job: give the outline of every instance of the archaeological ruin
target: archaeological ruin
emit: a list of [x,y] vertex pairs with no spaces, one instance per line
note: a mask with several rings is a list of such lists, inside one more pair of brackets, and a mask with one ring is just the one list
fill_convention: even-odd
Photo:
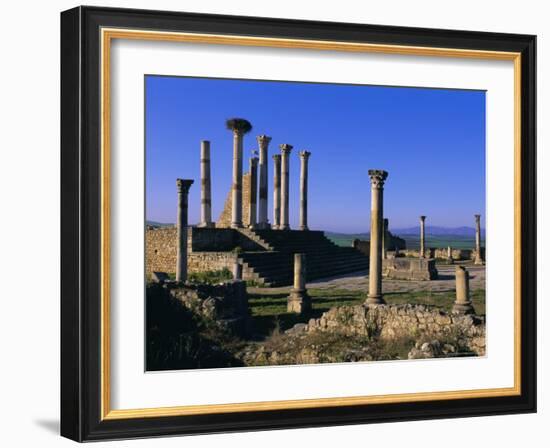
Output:
[[[396,339],[412,341],[407,357],[416,359],[461,354],[467,356],[485,354],[485,317],[476,316],[469,282],[471,275],[464,265],[468,263],[482,270],[486,254],[481,244],[480,214],[475,215],[475,248],[426,247],[426,215],[420,216],[419,249],[407,248],[406,240],[390,233],[388,220],[384,215],[384,188],[389,176],[387,171],[380,169],[367,170],[370,181],[370,240],[354,239],[350,247],[338,246],[320,230],[312,230],[308,218],[308,188],[310,151],[302,150],[293,159],[291,143],[279,144],[280,153],[273,155],[273,190],[269,192],[268,150],[272,138],[266,135],[256,136],[257,145],[248,161],[248,172],[243,172],[244,137],[253,127],[246,119],[236,118],[226,121],[233,138],[232,180],[222,211],[214,222],[212,213],[211,141],[200,141],[200,220],[195,226],[188,223],[189,192],[195,180],[176,179],[177,219],[175,226],[147,226],[145,234],[146,270],[148,277],[148,292],[167,301],[167,314],[175,307],[184,315],[189,312],[213,324],[219,337],[247,337],[251,331],[248,286],[274,288],[287,287],[284,293],[286,314],[310,320],[297,323],[277,340],[279,345],[246,347],[238,353],[225,353],[227,365],[252,365],[311,362],[335,362],[341,360],[372,360],[378,356],[372,347],[348,349],[343,356],[312,352],[310,348],[312,341],[325,340],[329,332],[361,341],[369,340],[381,345]],[[446,274],[442,277],[454,279],[454,301],[446,313],[434,306],[403,304],[386,304],[384,286],[387,281],[431,283],[441,278],[436,263],[443,263]],[[361,305],[334,307],[320,315],[314,315],[315,299],[308,291],[308,283],[360,273],[364,277],[368,269],[368,276]],[[187,280],[191,275],[216,271],[226,276],[217,284],[203,284]],[[290,196],[297,193],[299,208],[298,229],[291,229]],[[300,160],[299,187],[296,192],[289,180],[296,158]],[[448,340],[449,330],[459,335],[454,342]],[[272,223],[269,219],[269,197],[272,197]],[[209,347],[213,352],[220,353],[217,347]],[[294,352],[288,347],[303,347]]]

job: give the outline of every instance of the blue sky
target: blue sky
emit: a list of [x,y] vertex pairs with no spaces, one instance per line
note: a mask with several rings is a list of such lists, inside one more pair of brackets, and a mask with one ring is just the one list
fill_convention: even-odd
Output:
[[299,151],[306,149],[312,153],[309,162],[309,228],[342,232],[368,232],[370,216],[370,192],[369,169],[384,169],[388,171],[384,200],[385,216],[390,220],[390,229],[418,225],[418,215],[427,215],[427,224],[449,227],[474,225],[474,213],[480,213],[484,224],[485,200],[485,92],[456,90],[286,82],[145,76],[146,112],[146,216],[149,221],[175,222],[177,197],[175,178],[195,178],[189,197],[189,222],[193,224],[200,220],[200,140],[211,140],[212,204],[214,221],[219,216],[231,184],[232,133],[225,128],[225,119],[232,117],[244,117],[252,123],[253,129],[244,139],[245,173],[253,149],[257,148],[256,135],[265,134],[273,137],[269,148],[269,219],[272,220],[272,155],[279,152],[279,144],[288,143],[294,146],[290,160],[290,225],[297,229],[299,204]]

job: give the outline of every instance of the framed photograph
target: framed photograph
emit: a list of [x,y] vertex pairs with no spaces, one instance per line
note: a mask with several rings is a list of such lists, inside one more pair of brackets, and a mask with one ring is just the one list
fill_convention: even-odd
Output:
[[536,283],[535,36],[88,7],[79,7],[61,13],[62,329],[61,434],[78,441],[536,412]]

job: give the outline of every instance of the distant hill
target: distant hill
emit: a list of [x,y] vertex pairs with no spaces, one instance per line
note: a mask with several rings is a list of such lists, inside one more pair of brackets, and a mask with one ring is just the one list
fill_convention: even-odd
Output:
[[147,220],[146,223],[146,225],[150,226],[161,227],[170,227],[175,225],[176,224],[170,223],[162,223],[154,221],[151,221]]
[[[460,227],[448,227],[430,226],[426,226],[426,235],[441,236],[466,236],[471,237],[475,236],[475,228],[471,227],[464,226]],[[393,234],[398,235],[420,235],[420,226],[414,226],[416,227],[400,228],[390,229]],[[483,237],[485,233],[485,229],[481,229],[481,234]]]

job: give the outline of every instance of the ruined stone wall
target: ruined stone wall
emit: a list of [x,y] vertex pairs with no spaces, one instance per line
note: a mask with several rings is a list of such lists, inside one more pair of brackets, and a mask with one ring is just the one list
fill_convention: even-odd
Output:
[[[453,260],[474,260],[476,255],[475,249],[451,249]],[[436,258],[447,259],[447,248],[426,248],[426,256],[429,258]],[[402,252],[402,254],[408,257],[419,257],[419,250],[415,249],[408,249]],[[485,259],[485,250],[482,246],[481,250],[482,258]]]
[[[198,272],[222,269],[226,267],[231,270],[236,256],[234,251],[237,247],[249,252],[265,249],[241,232],[233,229],[224,229],[189,227],[188,232],[188,272]],[[145,252],[146,274],[156,271],[161,272],[174,273],[177,259],[177,227],[163,227],[159,228],[147,227],[145,237]]]
[[175,272],[177,252],[177,231],[176,227],[169,227],[155,228],[147,227],[145,234],[145,253],[146,273],[150,273],[156,271],[171,273]]
[[[225,201],[223,210],[218,219],[216,223],[216,228],[227,228],[231,226],[232,208],[232,198],[231,189],[230,187]],[[243,208],[242,213],[243,224],[247,226],[249,222],[249,215],[250,193],[250,173],[243,173],[243,197],[242,204]]]
[[404,304],[405,305],[388,305],[370,308],[361,305],[337,307],[331,309],[318,319],[311,319],[306,326],[300,327],[300,331],[310,332],[319,331],[339,331],[349,335],[362,335],[369,336],[378,335],[383,339],[389,340],[413,335],[417,339],[422,339],[422,335],[444,339],[453,334],[461,348],[466,348],[481,356],[485,355],[485,323],[483,318],[473,315],[462,315],[447,313],[432,306]]

